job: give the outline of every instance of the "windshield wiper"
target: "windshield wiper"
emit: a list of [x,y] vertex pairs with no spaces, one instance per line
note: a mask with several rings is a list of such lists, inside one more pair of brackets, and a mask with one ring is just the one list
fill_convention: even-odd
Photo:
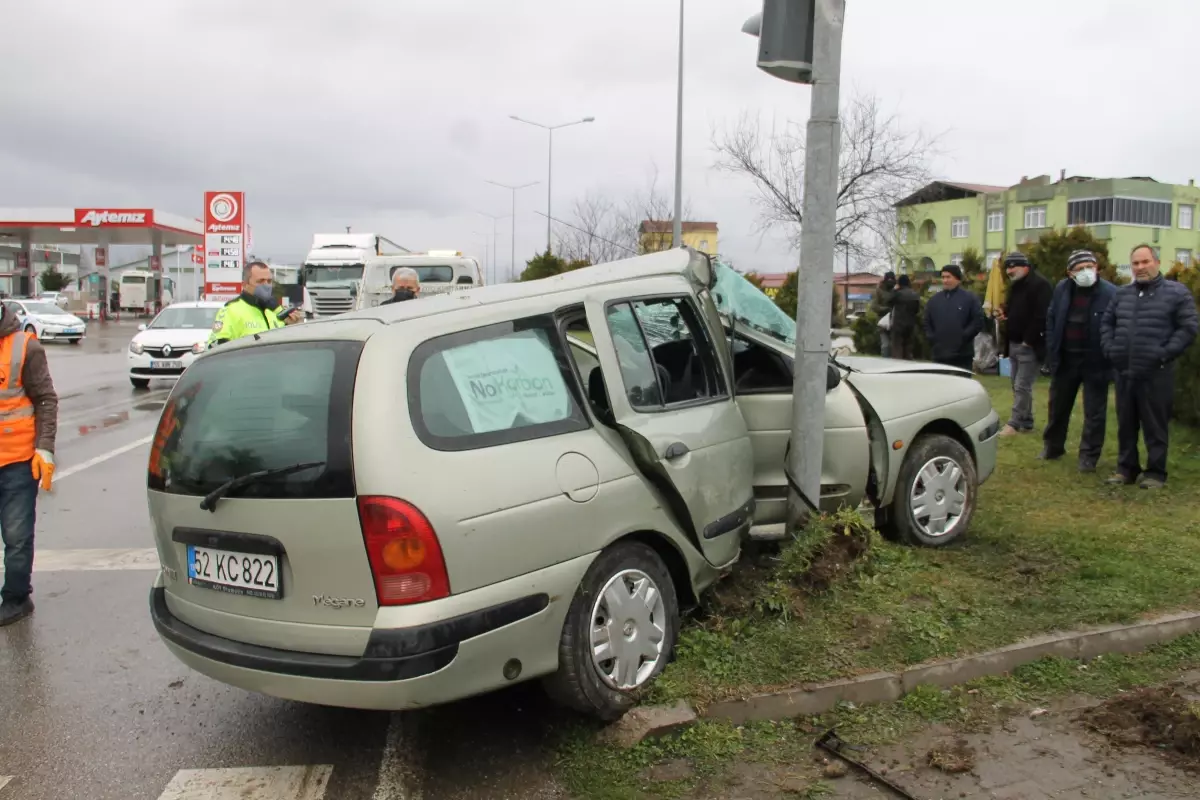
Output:
[[267,477],[285,475],[309,469],[325,466],[326,461],[314,461],[294,464],[292,465],[252,472],[231,479],[220,485],[201,500],[200,505],[201,510],[207,510],[214,513],[217,501],[225,496],[231,491],[253,483]]

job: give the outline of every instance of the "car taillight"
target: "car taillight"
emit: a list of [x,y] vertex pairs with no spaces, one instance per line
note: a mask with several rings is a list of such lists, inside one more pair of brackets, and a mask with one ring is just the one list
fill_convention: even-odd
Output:
[[367,496],[358,498],[360,521],[376,588],[378,602],[382,606],[411,604],[447,597],[450,593],[448,576],[439,541],[430,523],[418,509],[407,502],[392,497]]

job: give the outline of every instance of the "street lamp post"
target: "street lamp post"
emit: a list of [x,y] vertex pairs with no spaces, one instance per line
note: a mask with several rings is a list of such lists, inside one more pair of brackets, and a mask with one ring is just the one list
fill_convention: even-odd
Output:
[[825,399],[828,389],[832,287],[835,253],[840,127],[839,114],[839,91],[845,0],[763,0],[763,12],[748,19],[742,31],[760,38],[758,66],[776,78],[812,86],[811,108],[806,131],[804,188],[800,261],[798,279],[797,325],[790,449],[786,467],[789,476],[788,527],[794,532],[818,511],[824,440]]
[[682,167],[683,119],[684,37],[684,0],[680,0],[679,7],[679,38],[677,92],[677,118],[676,135],[674,203],[674,213],[672,239],[672,248],[679,248],[682,243]]
[[513,215],[494,215],[487,212],[477,211],[476,213],[492,219],[493,223],[492,246],[492,276],[493,282],[498,282],[498,273],[496,263],[498,253],[497,246],[497,225],[499,220]]
[[554,125],[548,125],[530,120],[514,115],[510,115],[510,119],[544,129],[548,132],[548,170],[547,193],[547,253],[551,252],[552,246],[551,238],[552,234],[552,160],[553,132],[558,129],[595,121],[594,117],[589,116],[575,121]]
[[490,180],[486,180],[487,183],[510,190],[512,194],[512,205],[511,255],[510,270],[515,276],[515,222],[516,218],[515,209],[515,204],[516,192],[522,189],[537,185],[538,181],[535,181],[520,185],[510,185]]

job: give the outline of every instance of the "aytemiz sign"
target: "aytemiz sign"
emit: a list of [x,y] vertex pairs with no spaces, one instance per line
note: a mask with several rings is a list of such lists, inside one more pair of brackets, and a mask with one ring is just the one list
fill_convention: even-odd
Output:
[[205,192],[204,205],[205,298],[210,300],[227,301],[236,298],[241,290],[241,271],[244,261],[246,234],[244,203],[244,192],[220,191]]
[[154,225],[153,209],[111,209],[77,208],[75,212],[74,222],[77,227],[142,227]]

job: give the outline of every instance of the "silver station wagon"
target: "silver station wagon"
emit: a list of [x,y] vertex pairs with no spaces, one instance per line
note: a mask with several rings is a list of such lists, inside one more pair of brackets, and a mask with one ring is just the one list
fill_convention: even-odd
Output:
[[[536,677],[567,706],[608,719],[619,717],[669,660],[679,631],[680,612],[736,561],[745,537],[778,535],[784,524],[795,324],[738,274],[694,251],[681,249],[584,269],[532,283],[500,285],[371,309],[239,340],[202,355],[181,377],[164,408],[149,463],[148,501],[161,567],[150,597],[152,619],[168,648],[187,665],[219,681],[269,695],[335,706],[398,710],[444,703]],[[927,364],[849,358],[830,363],[821,507],[863,507],[886,532],[910,544],[936,546],[957,539],[969,525],[980,483],[993,472],[999,421],[983,388],[964,371]]]

